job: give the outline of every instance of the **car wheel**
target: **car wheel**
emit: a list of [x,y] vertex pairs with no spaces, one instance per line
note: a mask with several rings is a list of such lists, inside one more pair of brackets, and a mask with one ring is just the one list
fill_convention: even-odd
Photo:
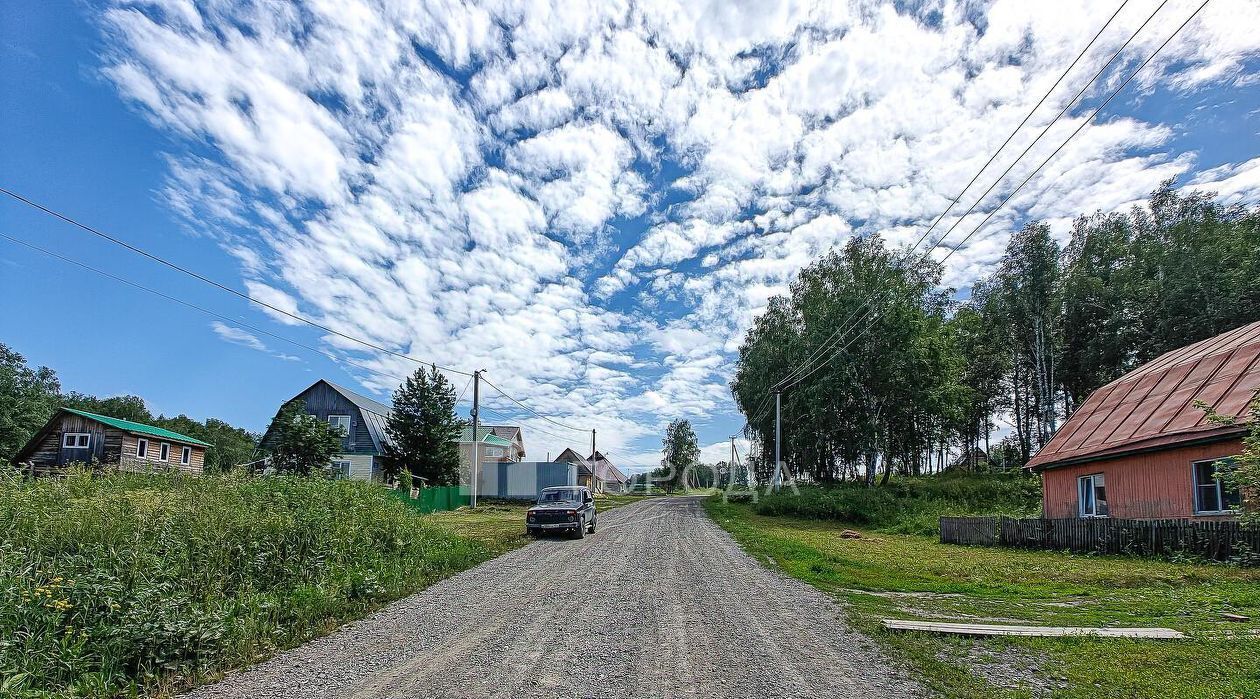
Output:
[[596,529],[596,519],[592,517],[592,520],[589,526],[588,533],[595,533]]
[[586,531],[585,525],[575,528],[574,533],[575,538],[579,539],[583,539],[585,535]]

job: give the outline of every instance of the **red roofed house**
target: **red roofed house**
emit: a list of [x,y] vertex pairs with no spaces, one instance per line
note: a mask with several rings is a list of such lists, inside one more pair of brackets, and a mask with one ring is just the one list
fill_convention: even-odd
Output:
[[1194,402],[1201,401],[1221,414],[1247,420],[1249,403],[1260,387],[1260,325],[1259,321],[1167,353],[1093,392],[1043,448],[1030,460],[1028,467],[1042,474],[1044,518],[1109,517],[1130,519],[1217,518],[1232,516],[1240,496],[1215,478],[1215,462],[1239,454],[1246,425],[1223,426],[1210,422]]

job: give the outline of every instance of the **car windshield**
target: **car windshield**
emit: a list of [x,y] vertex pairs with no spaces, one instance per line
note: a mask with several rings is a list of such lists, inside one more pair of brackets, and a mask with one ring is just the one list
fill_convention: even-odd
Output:
[[545,490],[540,493],[538,500],[539,504],[570,502],[581,502],[582,499],[581,490],[573,488],[564,489]]

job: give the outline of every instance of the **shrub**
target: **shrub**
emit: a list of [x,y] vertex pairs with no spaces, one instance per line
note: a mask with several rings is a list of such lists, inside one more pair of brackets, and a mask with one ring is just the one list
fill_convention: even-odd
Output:
[[0,488],[0,670],[8,696],[112,696],[187,684],[198,677],[240,665],[305,640],[443,576],[477,563],[488,555],[479,545],[438,529],[372,484],[299,477],[255,478],[228,475],[198,478],[118,474],[95,477],[80,472],[63,479],[21,480],[8,476]]
[[926,534],[939,533],[939,516],[952,515],[1004,514],[1024,516],[1039,513],[1041,501],[1040,483],[1036,478],[1017,474],[946,474],[936,476],[896,479],[883,486],[866,487],[863,483],[843,483],[834,485],[801,487],[798,495],[789,489],[763,496],[753,508],[758,514],[774,516],[791,516],[811,519],[834,520],[878,528],[888,532]]

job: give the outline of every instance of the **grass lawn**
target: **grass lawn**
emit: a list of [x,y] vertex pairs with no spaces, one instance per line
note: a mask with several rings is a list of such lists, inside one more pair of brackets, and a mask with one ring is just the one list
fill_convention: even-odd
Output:
[[[483,545],[496,556],[532,541],[524,534],[525,512],[528,508],[528,503],[496,503],[481,505],[475,509],[464,507],[451,511],[432,513],[426,517],[440,527],[458,536],[473,540]],[[597,512],[603,512],[639,501],[642,497],[622,495],[599,495],[596,500]]]
[[[707,512],[753,556],[846,602],[852,623],[910,665],[923,683],[949,697],[1157,698],[1162,699],[1260,697],[1260,637],[1233,637],[1229,634],[1260,629],[1260,570],[1143,559],[944,545],[929,537],[863,531],[864,539],[840,539],[843,523],[755,515],[747,505],[722,503],[719,497],[706,500]],[[884,631],[878,621],[884,618],[1074,626],[1160,626],[1188,632],[1193,638],[1181,641],[1105,639],[970,639]],[[1222,621],[1225,611],[1252,617],[1244,623]]]

